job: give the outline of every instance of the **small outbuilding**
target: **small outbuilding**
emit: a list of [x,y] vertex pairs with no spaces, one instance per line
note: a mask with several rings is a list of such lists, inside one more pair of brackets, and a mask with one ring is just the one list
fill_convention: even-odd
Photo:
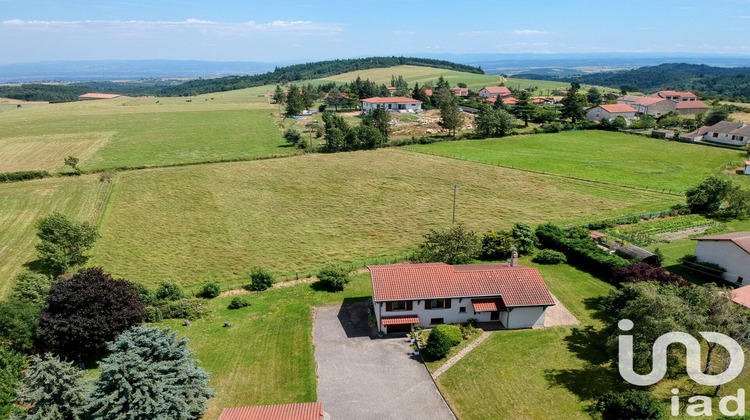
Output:
[[654,265],[658,263],[658,257],[657,255],[637,246],[633,245],[619,247],[615,252],[620,257],[630,260],[639,260],[646,263]]
[[420,112],[422,103],[420,100],[404,97],[372,97],[374,98],[363,99],[361,102],[362,112],[367,114],[378,108],[384,109],[390,112],[408,111],[409,112]]

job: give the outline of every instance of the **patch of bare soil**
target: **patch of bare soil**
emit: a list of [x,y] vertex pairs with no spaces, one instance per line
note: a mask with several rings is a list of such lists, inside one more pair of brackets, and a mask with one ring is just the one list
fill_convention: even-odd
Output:
[[674,232],[667,232],[656,235],[655,236],[657,239],[670,241],[675,240],[682,239],[686,239],[692,235],[701,234],[713,226],[702,226],[700,227],[695,227]]
[[[430,110],[415,114],[400,114],[391,119],[394,136],[421,136],[437,134],[447,132],[439,124],[440,118],[440,114],[439,110]],[[475,116],[464,112],[464,122],[463,126],[459,131],[469,130],[475,128]]]
[[744,167],[740,167],[736,169],[734,169],[724,170],[723,173],[728,174],[733,174],[742,175],[744,172]]

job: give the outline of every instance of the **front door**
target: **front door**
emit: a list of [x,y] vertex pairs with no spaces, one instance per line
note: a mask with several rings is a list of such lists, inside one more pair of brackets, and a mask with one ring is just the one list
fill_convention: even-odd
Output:
[[500,312],[498,311],[492,311],[490,314],[490,320],[493,321],[498,321],[500,316]]

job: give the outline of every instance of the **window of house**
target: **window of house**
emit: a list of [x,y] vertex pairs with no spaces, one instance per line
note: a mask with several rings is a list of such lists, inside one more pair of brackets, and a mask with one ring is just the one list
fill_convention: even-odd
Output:
[[744,280],[742,276],[738,276],[737,281],[738,284],[742,284],[743,280]]
[[716,138],[717,136],[718,138],[718,134],[720,133],[713,133],[712,137]]
[[395,311],[406,310],[406,301],[394,301],[396,302],[392,302],[392,310]]
[[430,323],[431,324],[433,325],[438,324],[444,324],[444,318],[431,318]]
[[465,313],[466,311],[466,307],[459,307],[459,313]]
[[731,140],[735,140],[736,136],[734,134],[731,138]]
[[445,306],[445,300],[443,299],[434,299],[432,300],[431,301],[431,309],[443,309]]

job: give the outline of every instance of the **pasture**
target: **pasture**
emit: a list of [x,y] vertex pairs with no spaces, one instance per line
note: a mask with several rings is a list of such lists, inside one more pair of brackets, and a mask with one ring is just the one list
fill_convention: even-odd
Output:
[[[727,164],[744,160],[744,152],[653,139],[620,133],[600,131],[573,131],[564,133],[528,135],[484,140],[474,140],[407,146],[408,150],[530,170],[601,181],[617,184],[682,193],[706,177],[722,172]],[[747,182],[741,176],[731,176],[735,182]]]
[[515,222],[540,223],[553,220],[564,223],[588,221],[667,209],[681,198],[521,172],[394,149],[370,151],[307,155],[290,158],[122,172],[118,174],[99,227],[102,237],[92,251],[92,262],[120,276],[151,285],[161,280],[172,280],[193,289],[211,278],[226,286],[242,284],[252,266],[260,265],[276,273],[291,274],[313,270],[330,261],[357,264],[377,257],[402,255],[415,247],[429,228],[442,228],[451,225],[453,191],[449,186],[459,183],[456,220],[481,233],[488,229],[508,228]]
[[35,169],[59,170],[65,156],[72,155],[81,159],[80,168],[85,171],[102,170],[118,167],[160,166],[222,160],[242,160],[295,153],[294,149],[285,146],[277,121],[271,114],[274,108],[266,104],[267,99],[257,97],[256,90],[232,92],[224,97],[220,93],[190,98],[134,98],[37,105],[0,112],[0,124],[4,127],[0,137],[0,171]]
[[486,86],[497,86],[503,81],[499,76],[475,74],[455,71],[451,70],[417,66],[397,66],[388,68],[372,69],[350,72],[315,80],[315,81],[347,83],[354,81],[357,77],[361,77],[362,81],[368,79],[379,84],[384,84],[389,87],[391,80],[391,76],[397,77],[400,75],[413,87],[414,83],[419,83],[420,86],[429,81],[436,82],[441,75],[454,87],[460,82],[466,83],[470,89],[477,91]]
[[23,269],[25,264],[37,258],[34,246],[37,241],[34,222],[54,211],[58,211],[71,217],[96,224],[107,184],[99,181],[99,177],[94,175],[79,177],[50,178],[39,180],[0,184],[0,256],[0,298],[5,297],[11,288],[13,278]]

